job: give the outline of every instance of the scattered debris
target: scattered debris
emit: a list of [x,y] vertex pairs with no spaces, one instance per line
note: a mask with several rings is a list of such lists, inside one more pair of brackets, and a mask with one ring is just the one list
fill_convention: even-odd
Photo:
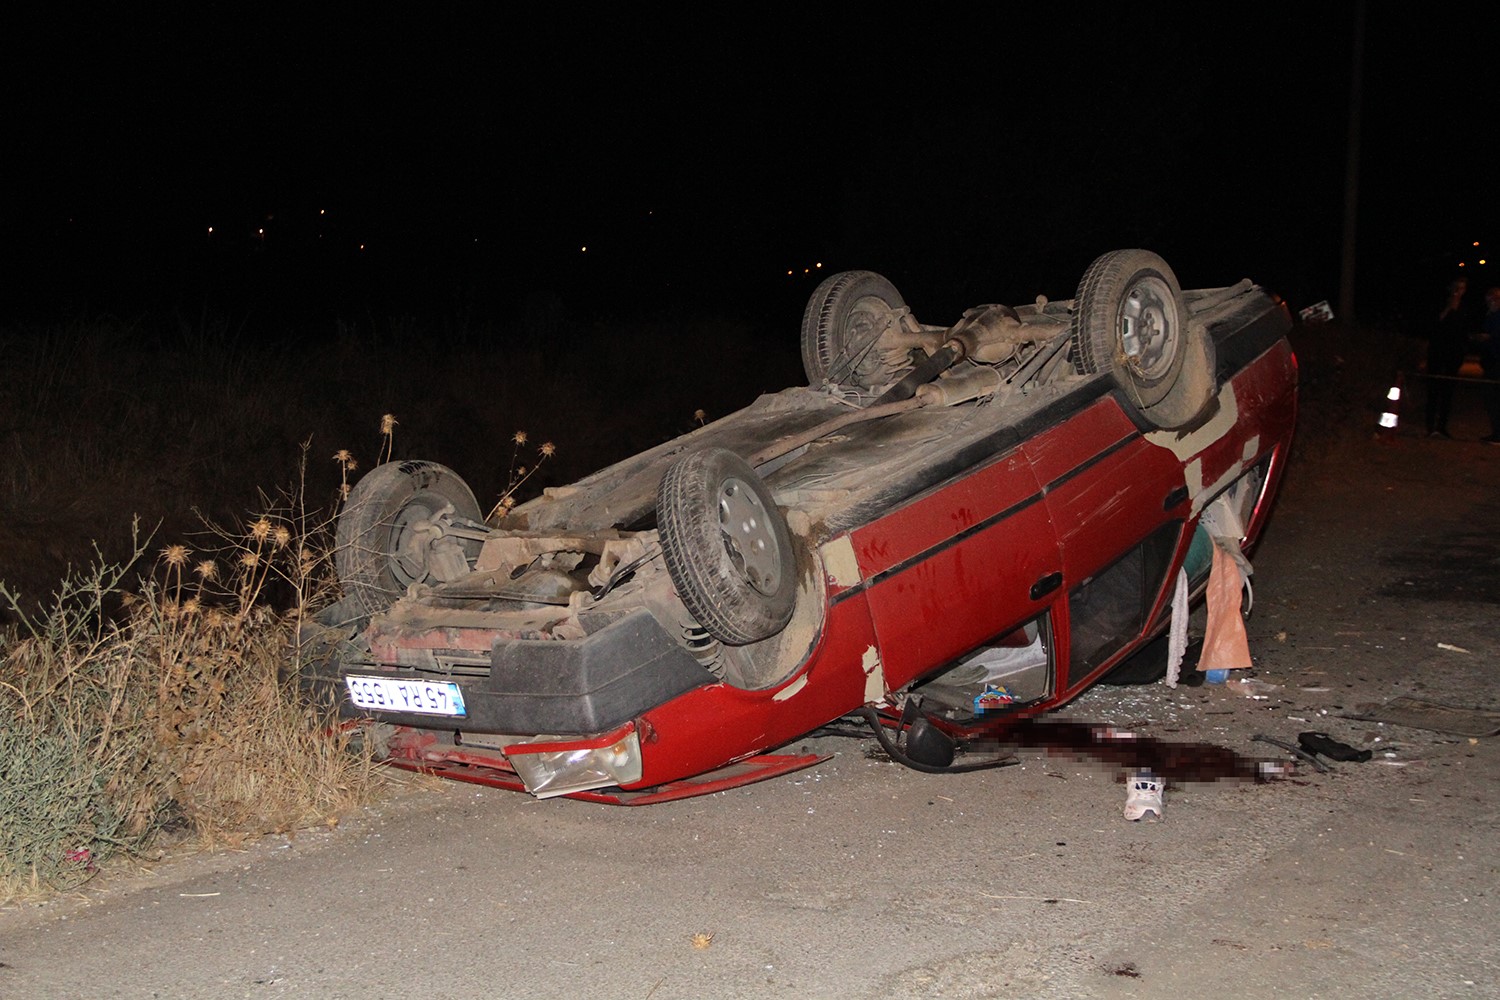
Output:
[[1252,735],[1252,741],[1266,743],[1283,749],[1309,764],[1320,773],[1327,773],[1330,769],[1313,754],[1304,750],[1299,746],[1261,734]]
[[692,934],[690,940],[693,948],[700,950],[706,949],[710,947],[716,934],[712,932],[699,932]]
[[1466,654],[1471,653],[1469,649],[1445,642],[1440,642],[1436,644],[1438,649]]
[[1359,750],[1349,744],[1337,741],[1324,732],[1301,732],[1298,738],[1299,744],[1307,751],[1333,760],[1347,762],[1367,762],[1374,754],[1368,749]]

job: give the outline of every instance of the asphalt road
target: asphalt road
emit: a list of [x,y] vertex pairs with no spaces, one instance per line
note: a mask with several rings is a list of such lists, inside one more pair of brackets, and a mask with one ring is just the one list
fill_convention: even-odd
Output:
[[864,743],[834,737],[810,742],[835,756],[819,768],[707,798],[635,810],[549,800],[449,783],[420,782],[335,831],[263,840],[245,851],[176,859],[134,876],[101,879],[80,897],[0,912],[0,998],[571,997],[668,1000],[707,997],[1500,997],[1496,902],[1498,743],[1343,718],[1358,705],[1406,694],[1459,705],[1500,708],[1493,676],[1500,651],[1500,447],[1408,437],[1395,446],[1312,450],[1292,475],[1256,560],[1256,609],[1251,625],[1254,685],[1095,689],[1065,712],[1167,739],[1202,740],[1273,755],[1248,737],[1320,729],[1376,753],[1373,760],[1264,785],[1221,783],[1170,787],[1162,823],[1124,822],[1124,786],[1102,766],[1028,752],[1019,767],[959,776],[929,777],[868,756]]

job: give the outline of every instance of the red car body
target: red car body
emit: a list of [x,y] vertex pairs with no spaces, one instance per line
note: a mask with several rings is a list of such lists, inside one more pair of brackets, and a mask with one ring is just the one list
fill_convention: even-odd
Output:
[[[828,385],[789,390],[479,527],[461,572],[409,587],[389,608],[365,616],[335,605],[314,632],[322,650],[305,668],[312,685],[340,700],[344,715],[373,725],[384,754],[399,765],[538,794],[637,804],[714,791],[808,765],[817,758],[774,751],[852,711],[877,708],[897,730],[914,707],[952,741],[989,734],[1068,702],[1167,629],[1179,570],[1200,594],[1206,582],[1204,511],[1217,503],[1236,516],[1233,542],[1250,547],[1262,531],[1296,423],[1296,371],[1284,309],[1258,287],[1242,285],[1182,294],[1182,315],[1212,360],[1203,402],[1181,426],[1157,427],[1120,378],[1066,366],[1033,381],[1025,398],[1008,383],[974,399],[853,420]],[[774,635],[730,644],[695,626],[712,615],[680,597],[690,582],[663,570],[652,554],[667,526],[651,524],[664,468],[706,448],[747,456],[789,530],[796,570],[796,610]],[[558,550],[587,553],[597,535],[633,548],[636,563],[531,603],[506,590]],[[1020,325],[1042,324],[1022,354],[1078,337],[1075,301],[1009,311]],[[559,656],[547,678],[574,676],[544,703],[524,675],[537,655]],[[465,716],[406,709],[443,707],[444,688],[424,705],[421,684],[456,685]],[[762,462],[756,448],[779,439],[792,449]],[[566,645],[593,642],[600,655],[568,659]],[[611,556],[579,555],[580,568]]]

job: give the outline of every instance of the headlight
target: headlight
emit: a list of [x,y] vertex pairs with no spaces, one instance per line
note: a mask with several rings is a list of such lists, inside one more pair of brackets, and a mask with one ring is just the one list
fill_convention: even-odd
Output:
[[641,779],[642,765],[639,739],[632,722],[603,736],[574,740],[556,740],[508,745],[503,751],[529,792],[541,799],[603,787],[633,783]]

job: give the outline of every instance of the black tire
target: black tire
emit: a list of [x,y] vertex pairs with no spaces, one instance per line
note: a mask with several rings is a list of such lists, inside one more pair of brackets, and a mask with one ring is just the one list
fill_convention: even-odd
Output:
[[878,388],[891,382],[890,374],[878,347],[880,332],[897,319],[896,312],[905,308],[904,300],[890,281],[876,273],[868,271],[846,271],[829,276],[815,289],[806,307],[801,330],[801,346],[804,368],[810,385],[819,386],[826,382],[868,390]]
[[[347,605],[358,616],[368,616],[385,610],[413,584],[438,580],[422,555],[402,550],[411,539],[410,532],[418,522],[429,520],[451,503],[455,516],[483,523],[482,513],[471,491],[455,472],[437,463],[411,461],[388,463],[375,468],[356,483],[337,522],[335,564]],[[472,539],[457,539],[467,561],[471,564],[483,543]]]
[[657,519],[667,570],[686,609],[715,639],[730,645],[744,645],[766,639],[782,631],[791,619],[796,601],[797,569],[789,531],[766,486],[746,461],[728,450],[713,448],[686,454],[665,471],[658,494]]
[[1074,359],[1076,370],[1084,374],[1110,372],[1127,397],[1144,413],[1164,399],[1176,383],[1187,353],[1188,324],[1179,284],[1172,270],[1161,257],[1149,251],[1133,249],[1115,251],[1102,255],[1091,264],[1080,281],[1075,302]]

